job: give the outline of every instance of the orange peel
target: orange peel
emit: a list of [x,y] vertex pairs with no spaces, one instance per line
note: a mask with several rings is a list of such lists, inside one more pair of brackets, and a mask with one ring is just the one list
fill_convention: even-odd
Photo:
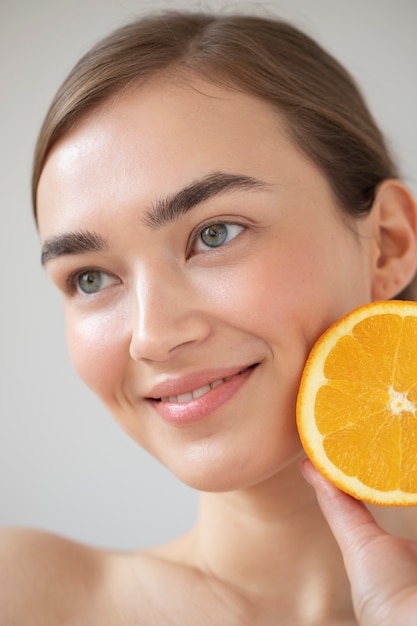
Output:
[[309,354],[302,376],[297,401],[297,425],[301,441],[306,453],[321,474],[342,490],[358,499],[376,504],[410,506],[417,505],[417,302],[392,300],[370,303],[356,309],[332,325],[317,341]]

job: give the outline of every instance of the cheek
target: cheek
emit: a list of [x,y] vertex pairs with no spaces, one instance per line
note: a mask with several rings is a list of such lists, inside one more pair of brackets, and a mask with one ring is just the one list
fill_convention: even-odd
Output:
[[337,245],[331,237],[317,241],[311,236],[287,241],[279,247],[274,243],[264,249],[260,255],[243,260],[238,267],[225,268],[217,272],[215,284],[210,293],[210,305],[217,316],[225,321],[262,338],[272,345],[276,343],[291,347],[288,358],[295,352],[297,361],[304,359],[315,341],[329,325],[352,309],[369,300],[369,286],[364,264],[357,243],[347,237],[339,237]]
[[124,323],[115,315],[99,315],[78,316],[75,320],[71,313],[66,314],[66,330],[68,347],[71,360],[75,370],[80,377],[93,392],[106,402],[112,394],[122,375],[129,352],[129,343],[127,334],[124,330]]
[[283,250],[279,253],[275,250],[264,250],[261,255],[244,258],[239,265],[216,269],[215,281],[207,277],[199,283],[205,285],[204,295],[215,315],[228,323],[239,326],[243,329],[256,335],[282,334],[303,311],[311,310],[317,298],[317,285],[320,272],[311,252],[307,251],[295,254]]

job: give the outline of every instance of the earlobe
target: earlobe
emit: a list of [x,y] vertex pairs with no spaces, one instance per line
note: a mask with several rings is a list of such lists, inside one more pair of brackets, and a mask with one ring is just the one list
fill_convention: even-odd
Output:
[[399,294],[412,280],[417,270],[417,204],[412,194],[407,187],[397,180],[389,179],[380,184],[377,190],[372,210],[374,221],[374,229],[375,255],[373,263],[373,273],[372,296],[374,300],[390,299]]

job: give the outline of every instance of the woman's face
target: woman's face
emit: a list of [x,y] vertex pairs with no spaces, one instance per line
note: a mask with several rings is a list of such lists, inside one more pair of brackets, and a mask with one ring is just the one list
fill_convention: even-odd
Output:
[[63,294],[70,356],[80,377],[101,398],[129,435],[189,484],[199,489],[220,490],[255,484],[287,466],[301,452],[295,425],[295,402],[301,372],[311,346],[326,327],[349,310],[371,299],[371,217],[348,226],[340,215],[328,184],[320,172],[292,143],[278,114],[261,100],[197,80],[187,86],[155,79],[134,92],[126,93],[86,119],[56,145],[47,162],[39,186],[39,224],[46,270]]

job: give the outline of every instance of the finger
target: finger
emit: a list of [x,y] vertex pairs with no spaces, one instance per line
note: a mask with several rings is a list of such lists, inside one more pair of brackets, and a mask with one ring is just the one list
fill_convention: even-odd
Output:
[[310,461],[306,460],[302,465],[301,471],[306,479],[315,489],[319,505],[342,551],[346,556],[355,546],[355,552],[363,546],[384,533],[363,503],[343,492],[326,480],[316,469]]
[[309,460],[302,463],[302,472],[306,479],[315,489],[319,505],[340,547],[351,586],[353,605],[360,624],[391,624],[406,625],[416,624],[417,598],[416,548],[411,542],[400,540],[387,534],[379,527],[370,513],[363,503],[342,492],[319,474]]

